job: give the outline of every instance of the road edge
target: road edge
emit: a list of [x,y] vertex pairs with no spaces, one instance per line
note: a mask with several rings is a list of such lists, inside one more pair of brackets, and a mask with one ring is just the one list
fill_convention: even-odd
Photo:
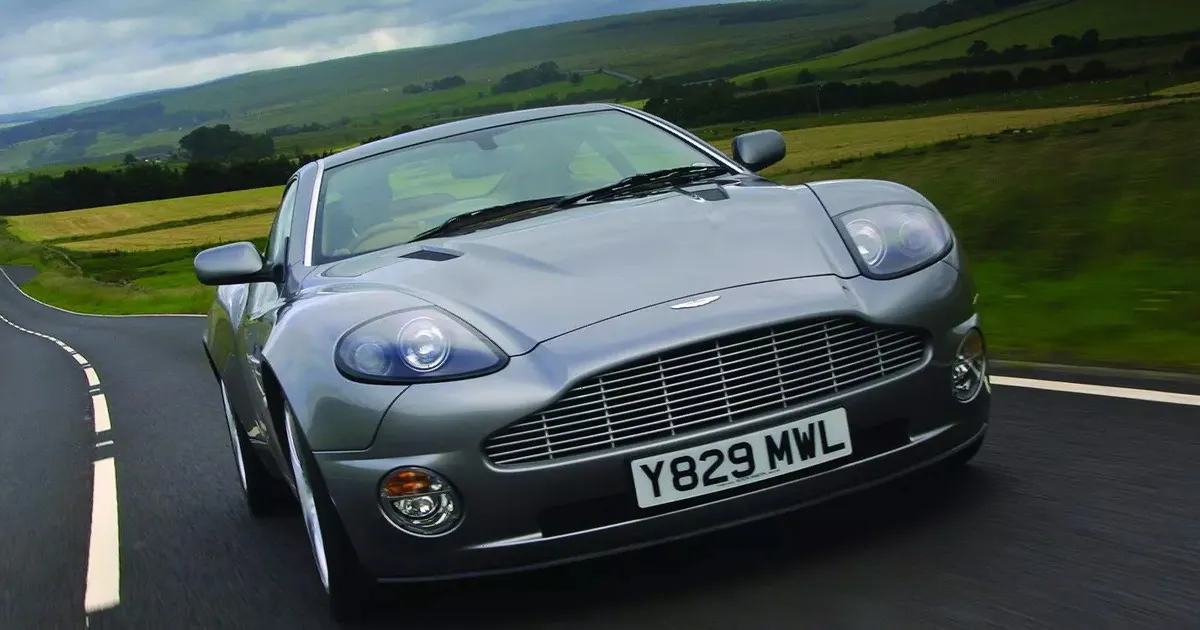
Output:
[[22,295],[26,298],[42,306],[65,313],[82,317],[109,318],[131,318],[154,317],[178,317],[191,318],[206,317],[202,314],[168,313],[126,314],[121,315],[109,314],[97,314],[77,312],[66,309],[43,302],[31,296],[22,289],[8,274],[1,265],[0,267],[0,275]]
[[1057,374],[1064,376],[1088,376],[1134,380],[1162,381],[1192,385],[1200,385],[1200,374],[1143,369],[1119,368],[1102,366],[1074,365],[1016,360],[992,359],[988,362],[994,367],[1017,372],[1039,371]]

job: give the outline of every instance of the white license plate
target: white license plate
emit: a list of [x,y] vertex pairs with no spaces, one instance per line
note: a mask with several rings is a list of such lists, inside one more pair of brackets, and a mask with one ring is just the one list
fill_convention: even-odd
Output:
[[837,409],[748,434],[694,447],[634,460],[631,465],[639,507],[646,508],[689,499],[719,491],[761,482],[767,479],[849,456],[853,453],[845,409]]

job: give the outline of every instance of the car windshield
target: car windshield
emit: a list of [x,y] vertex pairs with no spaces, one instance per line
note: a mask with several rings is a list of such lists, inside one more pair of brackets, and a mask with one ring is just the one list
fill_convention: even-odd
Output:
[[401,244],[455,216],[498,205],[570,195],[612,184],[629,176],[685,166],[717,164],[711,157],[669,132],[628,113],[614,110],[547,118],[473,132],[405,148],[328,169],[323,178],[316,219],[313,258],[320,264]]

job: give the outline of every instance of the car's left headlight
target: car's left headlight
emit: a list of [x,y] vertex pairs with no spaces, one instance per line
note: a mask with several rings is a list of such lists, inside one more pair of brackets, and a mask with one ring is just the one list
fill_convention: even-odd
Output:
[[913,272],[945,256],[952,246],[952,233],[946,221],[934,210],[922,206],[906,205],[883,205],[865,208],[840,215],[835,218],[846,244],[853,252],[863,274],[876,279],[887,279]]
[[424,307],[385,314],[352,328],[338,341],[335,352],[335,362],[339,370],[349,378],[373,383],[398,384],[451,380],[483,375],[502,369],[509,359],[496,345],[470,326],[438,308]]

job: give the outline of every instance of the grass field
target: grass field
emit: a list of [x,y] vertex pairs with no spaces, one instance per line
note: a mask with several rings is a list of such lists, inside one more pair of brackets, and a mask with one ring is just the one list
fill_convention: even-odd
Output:
[[44,214],[9,217],[8,221],[13,235],[28,241],[43,241],[72,239],[133,229],[145,228],[163,223],[184,220],[192,220],[253,210],[277,207],[281,198],[283,186],[273,187],[119,205]]
[[121,255],[76,253],[67,254],[59,248],[25,242],[12,236],[0,217],[0,264],[31,265],[43,271],[21,288],[40,301],[79,312],[103,314],[172,313],[200,313],[205,311],[214,294],[214,289],[197,284],[191,268],[191,261],[198,249],[175,249]]
[[1076,0],[1052,9],[1015,20],[1004,22],[977,32],[928,48],[894,56],[868,63],[863,67],[893,67],[934,60],[965,56],[967,49],[974,40],[984,40],[995,50],[1002,50],[1014,45],[1024,44],[1032,48],[1048,47],[1051,39],[1057,34],[1069,34],[1077,37],[1090,28],[1096,28],[1103,39],[1153,35],[1200,30],[1200,10],[1194,0],[1145,0],[1134,2],[1127,0]]
[[[1025,110],[977,112],[900,120],[855,123],[787,131],[783,132],[789,148],[787,157],[763,173],[767,176],[776,176],[789,172],[847,159],[897,151],[909,147],[928,145],[963,137],[995,134],[1010,129],[1032,128],[1162,105],[1154,101],[1139,103],[1092,105]],[[731,153],[731,139],[713,143],[727,154]]]
[[918,188],[948,216],[969,255],[981,293],[981,309],[992,347],[1002,354],[1030,359],[1128,364],[1200,370],[1200,288],[1193,271],[1200,267],[1200,231],[1192,229],[1200,202],[1200,183],[1195,176],[1195,164],[1200,163],[1200,144],[1194,141],[1200,126],[1200,103],[1179,104],[1053,127],[1031,134],[970,141],[785,175],[779,179],[789,183],[848,177],[886,178]]
[[147,251],[163,249],[170,247],[187,247],[241,240],[249,240],[267,235],[274,216],[273,212],[258,215],[206,222],[166,229],[145,231],[106,238],[65,242],[63,248],[74,251]]
[[1102,39],[1200,30],[1200,13],[1193,0],[1148,0],[1144,2],[1131,2],[1127,0],[1042,0],[1005,11],[932,29],[914,29],[867,42],[858,46],[813,60],[785,65],[742,75],[734,80],[739,83],[747,83],[758,77],[766,78],[773,86],[791,84],[801,69],[816,72],[865,68],[893,68],[929,61],[964,57],[969,46],[977,39],[987,41],[992,49],[1001,50],[1013,45],[1024,44],[1032,48],[1047,48],[1052,37],[1058,34],[1078,36],[1090,28],[1096,28]]
[[1033,16],[1066,2],[1076,2],[1081,0],[1041,0],[997,13],[936,28],[918,28],[891,34],[836,53],[809,60],[740,75],[733,80],[739,83],[747,83],[759,77],[765,78],[773,85],[782,85],[791,82],[802,69],[818,72],[863,65],[876,60],[885,59],[957,39],[1009,20],[1018,20],[1025,16]]
[[1154,93],[1156,96],[1169,97],[1188,96],[1200,94],[1200,81],[1182,84],[1159,90]]

